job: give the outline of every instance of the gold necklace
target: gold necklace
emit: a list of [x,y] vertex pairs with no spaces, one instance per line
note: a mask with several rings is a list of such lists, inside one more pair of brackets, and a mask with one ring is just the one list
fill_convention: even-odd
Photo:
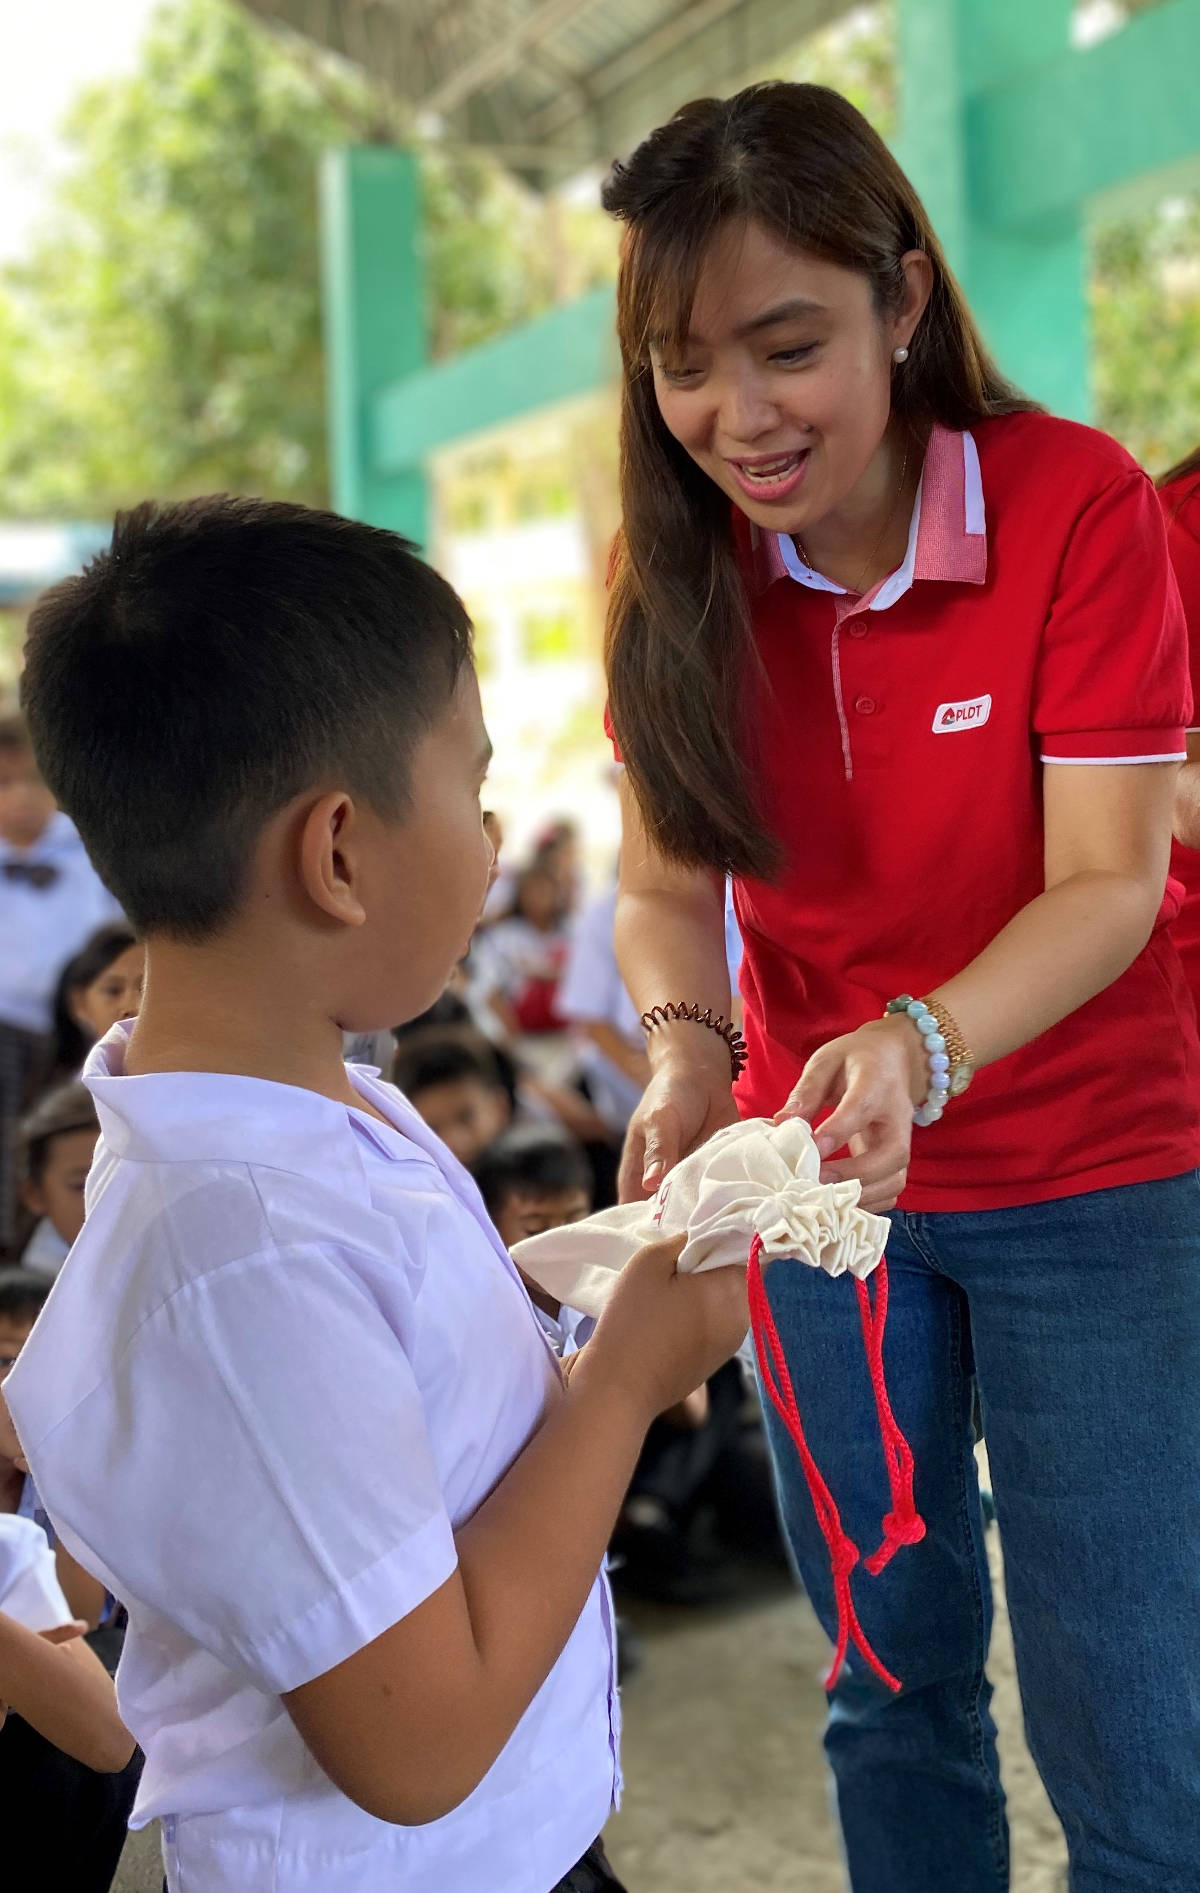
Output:
[[[909,454],[907,443],[903,454],[900,477],[897,490],[887,517],[862,569],[857,583],[850,588],[851,593],[862,595],[864,581],[894,520],[897,509],[903,494]],[[812,570],[816,570],[798,534],[793,536],[798,551],[805,564]]]

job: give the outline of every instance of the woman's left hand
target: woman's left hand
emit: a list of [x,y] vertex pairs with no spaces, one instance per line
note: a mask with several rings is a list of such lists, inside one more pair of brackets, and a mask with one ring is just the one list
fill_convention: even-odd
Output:
[[[923,1043],[907,1017],[892,1017],[873,1021],[824,1045],[811,1057],[776,1122],[797,1116],[811,1123],[825,1109],[831,1113],[813,1134],[822,1159],[821,1181],[859,1180],[862,1207],[878,1214],[894,1207],[905,1185],[911,1146],[913,1107],[925,1097],[929,1080]],[[847,1147],[850,1156],[831,1161],[835,1152]]]

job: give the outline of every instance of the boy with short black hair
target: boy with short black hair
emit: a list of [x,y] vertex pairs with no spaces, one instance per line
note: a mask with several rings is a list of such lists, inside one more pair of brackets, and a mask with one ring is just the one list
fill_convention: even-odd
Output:
[[512,1126],[487,1146],[472,1168],[486,1207],[507,1249],[530,1236],[582,1220],[592,1209],[592,1176],[586,1153],[575,1139],[546,1125],[528,1124]]
[[147,995],[137,1022],[115,1026],[87,1063],[102,1126],[84,1230],[7,1388],[29,1464],[63,1538],[128,1606],[121,1704],[148,1758],[134,1823],[162,1816],[171,1893],[546,1893],[616,1886],[596,1843],[618,1786],[610,1603],[599,1566],[649,1421],[729,1356],[745,1329],[744,1281],[734,1269],[679,1277],[674,1243],[643,1250],[565,1383],[473,1183],[394,1088],[342,1062],[343,1032],[373,1031],[428,1008],[466,948],[493,863],[478,804],[488,753],[462,603],[396,536],[295,506],[218,498],[123,516],[108,554],[44,598],[31,617],[23,694],[41,765],[147,948]]
[[394,1056],[392,1080],[459,1161],[471,1169],[479,1155],[508,1125],[513,1113],[513,1098],[504,1084],[496,1052],[483,1036],[468,1026],[430,1026],[401,1037]]

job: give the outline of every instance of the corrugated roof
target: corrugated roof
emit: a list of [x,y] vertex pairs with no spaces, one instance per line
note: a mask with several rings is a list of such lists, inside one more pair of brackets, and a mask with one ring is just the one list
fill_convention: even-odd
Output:
[[608,163],[689,97],[729,88],[799,43],[809,32],[849,9],[850,0],[644,0],[243,0],[251,11],[358,62],[415,112],[436,115],[449,139],[491,147],[520,173],[547,184],[595,162]]

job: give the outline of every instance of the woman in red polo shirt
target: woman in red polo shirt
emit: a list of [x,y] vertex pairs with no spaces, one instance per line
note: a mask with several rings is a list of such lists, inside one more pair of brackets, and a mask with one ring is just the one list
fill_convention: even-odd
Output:
[[[1031,1746],[1068,1835],[1075,1893],[1196,1893],[1200,1840],[1200,1045],[1164,902],[1174,788],[1190,713],[1184,633],[1153,486],[1114,442],[1025,402],[990,362],[916,195],[879,138],[843,99],[819,88],[774,84],[685,107],[611,174],[604,203],[626,223],[619,288],[624,520],[613,577],[607,650],[611,727],[627,769],[617,950],[639,1011],[671,1001],[726,1015],[721,878],[731,872],[746,954],[741,983],[750,1060],[732,1101],[730,1047],[702,1022],[679,1019],[649,1031],[653,1076],[626,1146],[625,1194],[647,1193],[678,1157],[739,1111],[818,1119],[826,1177],[858,1179],[866,1206],[892,1212],[887,1368],[897,1417],[913,1446],[924,1538],[851,1587],[866,1638],[904,1685],[894,1696],[854,1652],[833,1691],[827,1741],[857,1893],[1000,1893],[1008,1884],[1007,1835],[984,1668],[991,1611],[971,1420],[979,1385]],[[855,1544],[870,1549],[891,1499],[855,1298],[846,1282],[777,1262],[766,1282],[813,1451]],[[772,1419],[784,1524],[808,1592],[831,1631],[838,1611],[824,1543],[793,1447]]]
[[[1187,621],[1194,702],[1200,698],[1200,456],[1200,447],[1167,473],[1159,483],[1159,496],[1167,526],[1168,545]],[[1200,1006],[1200,734],[1200,732],[1195,726],[1188,729],[1188,765],[1180,771],[1176,796],[1175,843],[1170,870],[1185,890],[1183,906],[1172,931],[1193,996]]]

